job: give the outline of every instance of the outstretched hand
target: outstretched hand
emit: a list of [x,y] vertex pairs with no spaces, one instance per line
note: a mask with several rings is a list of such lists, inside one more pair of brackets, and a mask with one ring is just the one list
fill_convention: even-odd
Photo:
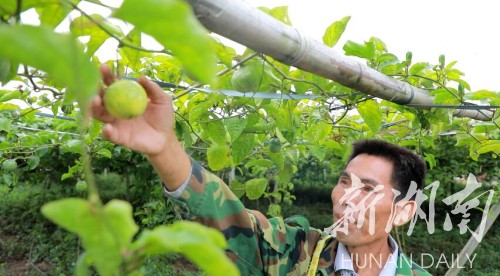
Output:
[[[127,147],[131,149],[145,154],[149,156],[153,156],[158,154],[165,149],[172,139],[176,139],[173,129],[174,123],[174,119],[172,101],[171,97],[166,93],[155,83],[144,77],[140,77],[136,80],[145,89],[148,96],[148,104],[146,110],[141,116],[131,119],[126,120],[115,118],[108,113],[103,102],[103,96],[106,91],[105,87],[101,89],[99,95],[92,100],[91,107],[91,113],[94,118],[104,123],[103,136],[111,142]],[[108,66],[104,65],[101,68],[101,72],[104,83],[108,86],[116,80]]]

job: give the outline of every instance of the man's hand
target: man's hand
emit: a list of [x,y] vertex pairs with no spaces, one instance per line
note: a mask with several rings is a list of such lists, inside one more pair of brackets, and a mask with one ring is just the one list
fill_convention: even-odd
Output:
[[[158,85],[144,77],[140,77],[136,80],[145,89],[148,96],[148,104],[146,110],[141,116],[127,120],[119,119],[112,116],[108,113],[103,103],[103,96],[107,89],[102,88],[99,94],[92,100],[91,107],[91,113],[94,118],[104,123],[103,134],[105,138],[112,142],[145,154],[155,168],[169,190],[175,190],[186,179],[189,174],[190,168],[190,160],[175,135],[173,127],[175,122],[172,101],[171,97],[161,89]],[[105,84],[109,86],[115,79],[108,66],[103,65],[101,68],[102,77]]]
[[[91,107],[91,112],[93,117],[105,123],[103,130],[104,137],[112,142],[132,149],[147,155],[155,155],[161,152],[168,142],[169,139],[176,139],[173,129],[174,121],[172,102],[171,97],[161,89],[158,85],[144,77],[138,77],[137,82],[144,87],[149,98],[147,109],[141,116],[128,120],[124,120],[113,117],[108,113],[103,103],[103,96],[106,90],[101,88],[99,95],[92,100]],[[102,65],[101,70],[104,83],[108,86],[116,80],[107,66]]]

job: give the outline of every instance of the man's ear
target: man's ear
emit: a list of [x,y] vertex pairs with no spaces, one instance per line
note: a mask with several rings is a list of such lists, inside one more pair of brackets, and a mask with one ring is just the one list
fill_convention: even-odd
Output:
[[417,205],[415,201],[414,200],[410,200],[405,202],[397,208],[396,213],[396,214],[393,221],[393,225],[398,227],[403,225],[409,222],[415,214],[417,210]]

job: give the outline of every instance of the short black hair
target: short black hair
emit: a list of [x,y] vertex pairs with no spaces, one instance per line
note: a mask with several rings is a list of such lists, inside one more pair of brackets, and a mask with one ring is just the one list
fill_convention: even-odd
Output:
[[[380,157],[389,161],[393,164],[393,169],[391,177],[393,188],[401,192],[401,194],[395,199],[401,199],[405,197],[413,180],[417,184],[417,189],[422,189],[426,171],[426,164],[422,157],[411,150],[398,145],[393,144],[386,141],[373,139],[365,139],[354,142],[352,151],[348,161],[349,162],[357,156],[361,154],[365,154]],[[415,194],[410,198],[415,200]]]

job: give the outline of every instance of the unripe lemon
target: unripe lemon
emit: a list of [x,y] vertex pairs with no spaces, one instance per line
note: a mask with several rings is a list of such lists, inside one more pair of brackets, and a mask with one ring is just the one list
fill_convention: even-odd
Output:
[[86,181],[81,180],[76,183],[75,187],[78,192],[82,192],[87,191],[88,186]]
[[243,92],[256,92],[260,86],[263,70],[263,65],[256,62],[251,63],[247,64],[241,66],[233,73],[231,81],[233,88],[238,91]]
[[270,140],[269,147],[270,151],[273,153],[277,153],[281,151],[281,143],[279,139],[277,138],[273,138]]
[[127,80],[124,79],[116,81],[110,85],[104,94],[103,101],[104,99],[104,104],[108,112],[114,117],[121,119],[131,119],[143,114],[147,106],[147,95],[143,87],[135,81]]
[[12,159],[6,159],[2,164],[2,169],[6,171],[12,171],[16,169],[17,168],[17,164],[16,160]]

